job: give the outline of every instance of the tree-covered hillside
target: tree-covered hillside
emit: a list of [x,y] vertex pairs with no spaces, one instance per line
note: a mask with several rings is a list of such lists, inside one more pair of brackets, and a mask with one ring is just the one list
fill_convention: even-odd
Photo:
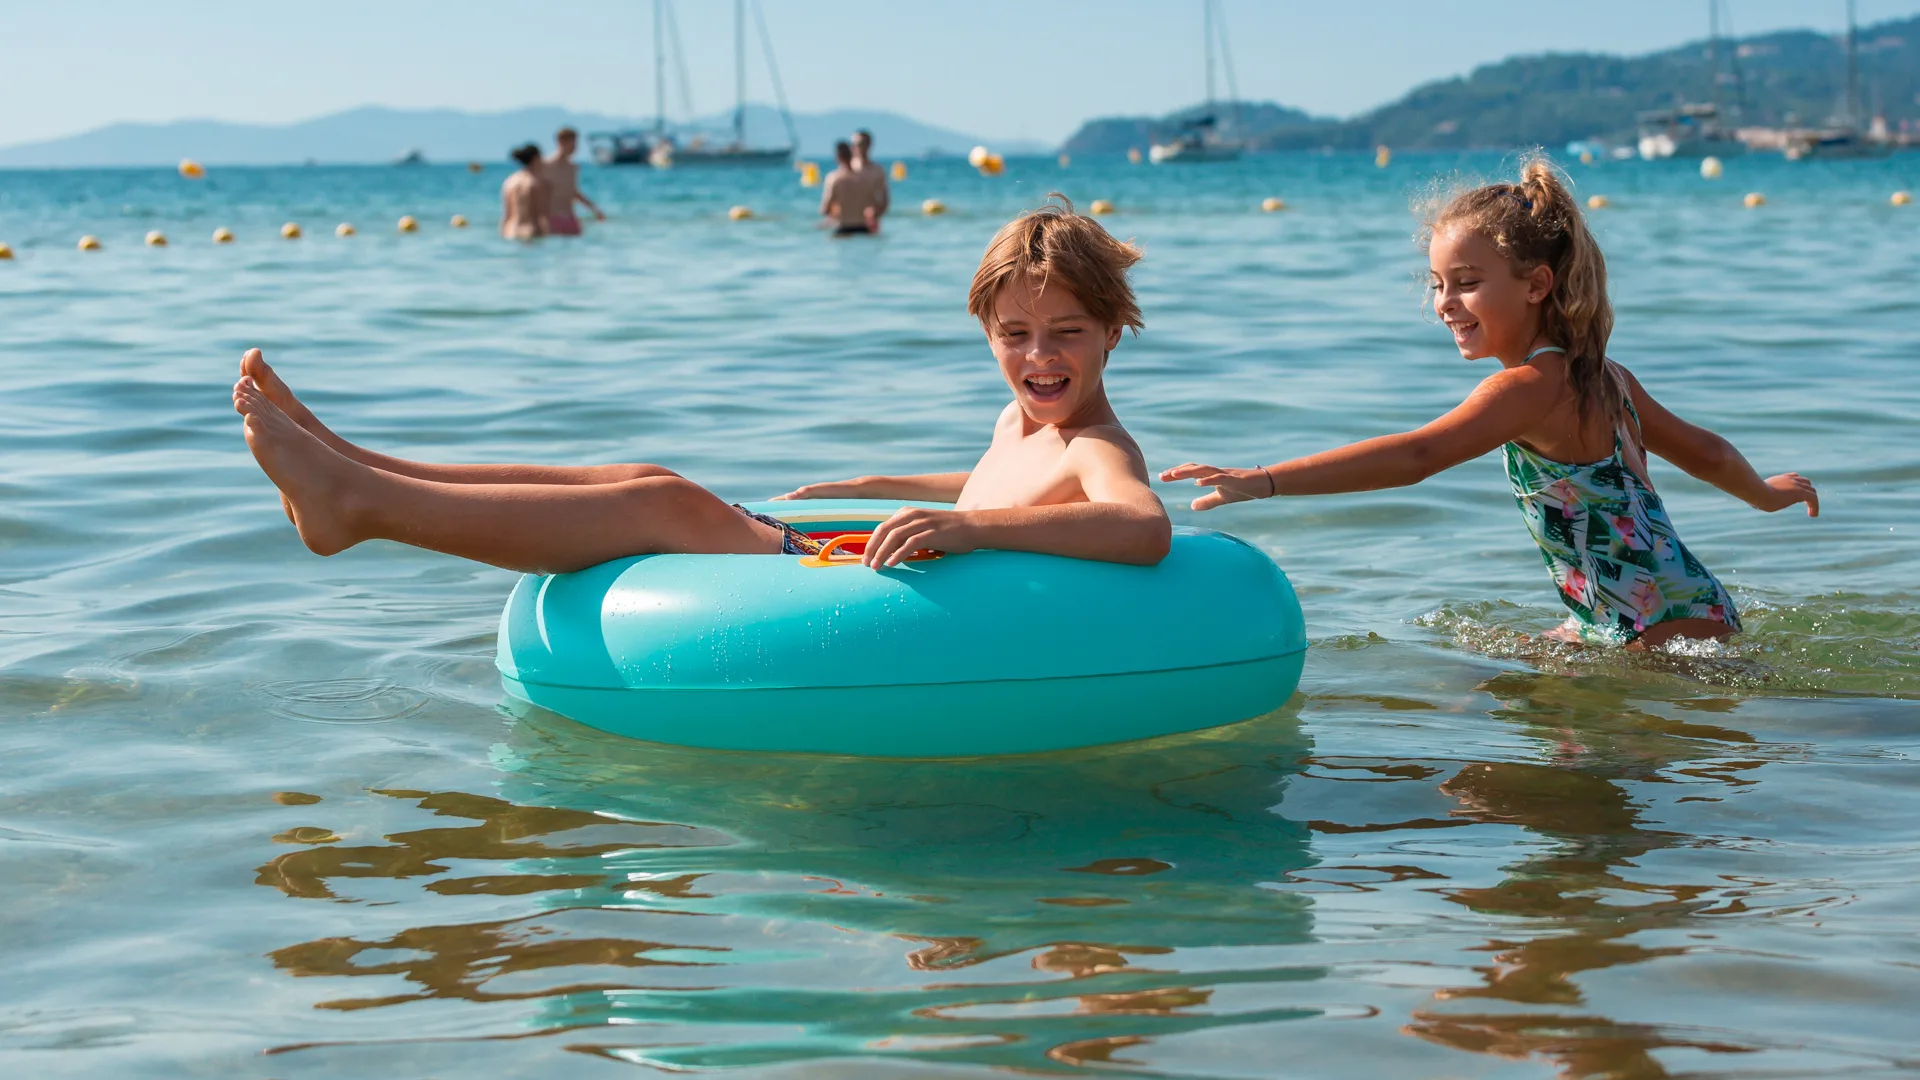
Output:
[[[1632,134],[1638,112],[1692,102],[1718,101],[1736,125],[1820,125],[1843,108],[1846,85],[1844,39],[1807,31],[1788,31],[1722,43],[1717,65],[1705,41],[1634,58],[1594,54],[1554,54],[1513,58],[1479,68],[1466,76],[1426,84],[1369,114],[1349,120],[1318,119],[1275,105],[1245,105],[1241,134],[1255,149],[1358,148],[1381,144],[1404,148],[1449,148],[1553,145],[1588,137],[1621,138]],[[1857,36],[1863,112],[1885,115],[1893,126],[1920,123],[1920,16],[1864,28]],[[1121,118],[1089,121],[1063,147],[1072,154],[1118,153],[1172,136],[1186,112],[1163,118]]]

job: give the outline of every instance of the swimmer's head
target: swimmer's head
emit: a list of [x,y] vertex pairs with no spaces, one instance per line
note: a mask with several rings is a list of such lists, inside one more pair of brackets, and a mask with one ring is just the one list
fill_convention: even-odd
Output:
[[1075,213],[1070,202],[1056,193],[1048,205],[1015,218],[995,235],[984,255],[969,292],[968,311],[980,320],[1002,372],[1023,411],[1037,423],[1070,424],[1093,408],[1105,409],[1103,374],[1106,360],[1127,327],[1139,332],[1144,322],[1126,274],[1142,255],[1135,246],[1115,240],[1096,220]]
[[858,129],[852,137],[852,148],[863,158],[869,156],[873,140],[871,132],[866,129]]
[[853,159],[853,150],[851,144],[846,141],[840,141],[835,143],[835,151],[836,161],[841,165],[850,164]]
[[1566,349],[1567,374],[1583,416],[1592,408],[1611,418],[1621,406],[1618,386],[1605,370],[1606,349],[1613,324],[1604,257],[1561,173],[1542,155],[1525,160],[1518,183],[1490,183],[1433,202],[1425,211],[1421,240],[1430,257],[1430,278],[1436,312],[1452,332],[1461,354],[1470,359],[1525,351],[1536,337]]
[[577,147],[578,132],[570,126],[563,126],[555,133],[556,146],[563,155],[572,153]]
[[511,151],[510,157],[524,167],[530,167],[541,159],[540,149],[536,144],[528,143]]

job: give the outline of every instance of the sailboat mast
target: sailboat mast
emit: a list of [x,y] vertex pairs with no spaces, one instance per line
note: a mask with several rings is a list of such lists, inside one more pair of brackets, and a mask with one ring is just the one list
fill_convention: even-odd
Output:
[[1847,0],[1847,34],[1846,41],[1847,63],[1847,121],[1851,124],[1858,124],[1860,117],[1859,77],[1857,57],[1855,0]]
[[1213,0],[1203,0],[1203,27],[1205,47],[1206,104],[1210,113],[1215,100],[1214,45],[1213,18]]
[[654,26],[656,110],[656,135],[664,135],[666,130],[665,117],[665,65],[664,26],[662,0],[654,0],[653,6]]
[[744,112],[746,92],[745,69],[745,39],[744,0],[735,0],[734,11],[735,46],[736,104],[733,118],[735,148],[744,147]]
[[1719,102],[1719,61],[1721,38],[1719,11],[1719,0],[1708,0],[1709,4],[1710,37],[1708,50],[1710,91],[1709,100],[1717,106]]

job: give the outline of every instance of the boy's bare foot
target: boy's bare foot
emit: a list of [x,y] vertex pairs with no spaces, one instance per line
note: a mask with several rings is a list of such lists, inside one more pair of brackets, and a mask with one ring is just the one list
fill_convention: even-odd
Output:
[[295,395],[289,386],[265,360],[261,349],[255,348],[247,351],[240,362],[240,373],[243,378],[251,378],[259,392],[289,418],[331,447],[337,438]]
[[357,467],[330,449],[292,419],[265,395],[252,377],[242,377],[235,385],[233,395],[236,411],[245,417],[244,433],[248,446],[263,470],[281,491],[283,504],[308,549],[325,557],[357,544],[361,538],[353,532],[345,496],[346,471]]

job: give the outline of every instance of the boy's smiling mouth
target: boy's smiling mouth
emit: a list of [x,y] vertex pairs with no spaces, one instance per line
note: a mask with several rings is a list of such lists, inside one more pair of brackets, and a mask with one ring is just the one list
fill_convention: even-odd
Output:
[[1036,374],[1027,376],[1023,381],[1030,395],[1040,401],[1053,401],[1063,396],[1070,380],[1068,376],[1061,374]]

